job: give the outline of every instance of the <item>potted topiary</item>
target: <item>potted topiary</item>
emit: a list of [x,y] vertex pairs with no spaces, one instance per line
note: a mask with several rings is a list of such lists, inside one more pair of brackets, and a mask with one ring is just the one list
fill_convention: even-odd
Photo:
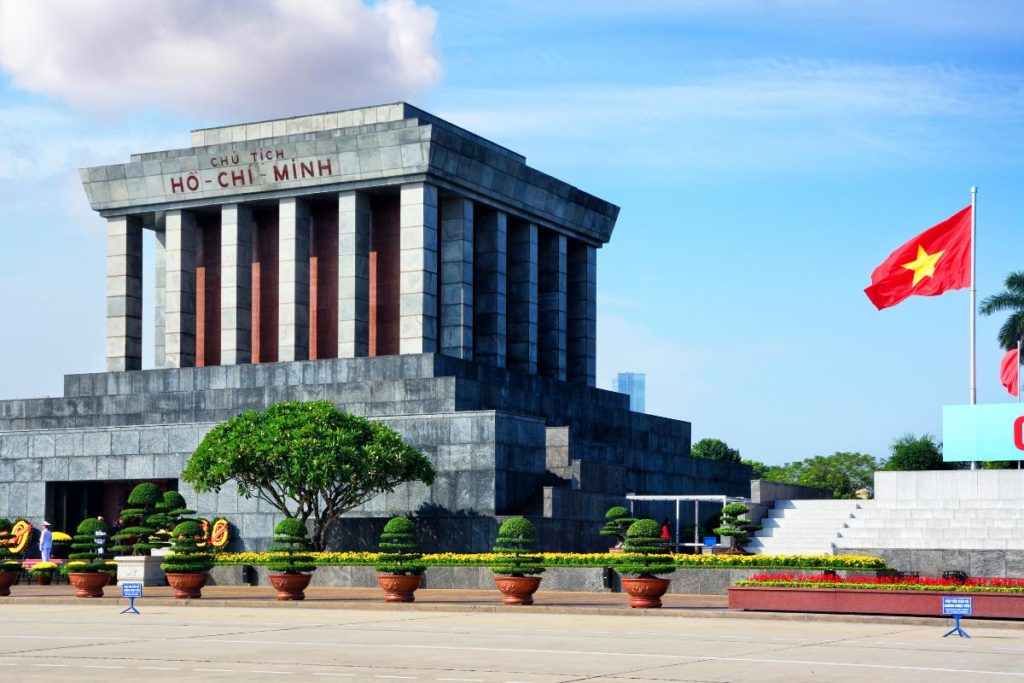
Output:
[[377,582],[386,593],[385,602],[413,602],[415,598],[414,594],[420,585],[426,568],[419,551],[416,527],[412,520],[402,515],[388,520],[381,534],[379,546],[380,553],[375,568],[378,573]]
[[17,582],[21,568],[21,563],[12,558],[8,545],[12,524],[9,519],[0,519],[0,596],[10,596],[10,587]]
[[609,549],[609,553],[622,553],[622,547],[625,541],[625,534],[631,524],[636,520],[632,518],[628,509],[622,506],[614,506],[607,511],[605,516],[607,521],[600,531],[600,535],[610,537],[614,537],[616,541],[615,545]]
[[661,538],[661,527],[654,519],[639,519],[627,529],[624,549],[625,553],[617,564],[618,572],[623,575],[622,586],[631,597],[630,606],[634,608],[659,608],[662,604],[660,598],[668,589],[670,583],[669,579],[657,578],[660,575],[672,573],[676,568],[668,549]]
[[490,569],[496,574],[495,581],[498,588],[504,595],[503,602],[507,605],[533,605],[533,595],[539,587],[541,580],[539,576],[544,570],[540,557],[532,551],[536,544],[536,534],[533,524],[524,517],[516,516],[508,519],[500,527],[493,552],[498,555]]
[[284,554],[274,557],[267,565],[271,583],[277,591],[276,600],[301,600],[305,598],[304,591],[311,581],[312,573],[316,568],[312,556],[306,554],[312,549],[305,524],[299,520],[290,517],[284,519],[275,527],[271,551]]
[[214,559],[205,549],[205,539],[200,524],[194,520],[188,520],[178,524],[172,531],[173,544],[171,548],[171,553],[160,566],[173,590],[175,599],[201,598],[201,590],[208,580],[208,573],[214,564]]
[[28,569],[29,573],[35,580],[38,585],[50,585],[54,575],[58,569],[58,565],[52,562],[43,562],[41,561],[34,564]]
[[105,571],[108,554],[106,547],[107,543],[107,526],[101,518],[87,518],[80,523],[72,540],[69,562],[64,565],[69,580],[76,589],[76,597],[85,598],[103,597],[103,587],[108,583],[108,575]]
[[163,497],[158,487],[150,482],[143,482],[134,487],[128,498],[128,507],[121,511],[120,518],[124,526],[112,539],[114,543],[112,550],[118,565],[117,580],[121,582],[129,581],[142,583],[147,586],[163,584],[163,576],[160,570],[161,559],[150,557],[152,549],[160,545],[159,540],[153,537],[158,528],[149,520],[158,516],[157,505],[163,501]]
[[715,534],[731,539],[732,546],[726,553],[731,554],[745,554],[744,547],[747,543],[751,534],[762,527],[754,524],[748,519],[742,517],[750,512],[749,507],[741,503],[731,503],[723,506],[721,513],[721,526],[714,529]]
[[156,529],[149,538],[150,555],[166,555],[171,545],[171,531],[181,522],[197,511],[188,508],[184,498],[178,491],[167,491],[162,494],[162,500],[154,505],[154,513],[146,517],[146,525]]

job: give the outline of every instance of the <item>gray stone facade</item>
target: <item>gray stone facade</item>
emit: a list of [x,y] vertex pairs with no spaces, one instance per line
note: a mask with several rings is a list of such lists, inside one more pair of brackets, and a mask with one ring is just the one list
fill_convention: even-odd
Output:
[[[410,512],[422,517],[428,548],[483,551],[491,547],[497,519],[523,513],[538,521],[545,547],[596,550],[607,545],[597,534],[604,511],[629,491],[743,494],[748,482],[748,470],[689,457],[690,424],[628,411],[628,396],[433,354],[106,373],[67,376],[63,398],[0,401],[0,515],[41,518],[47,515],[46,484],[63,481],[176,479],[203,435],[217,423],[247,409],[262,408],[283,400],[329,399],[341,409],[375,419],[394,428],[432,460],[439,474],[433,487],[410,483],[353,511],[337,528],[337,546],[371,548],[385,517]],[[203,516],[226,515],[240,528],[242,548],[265,547],[277,513],[259,501],[239,498],[229,486],[217,494],[193,495],[183,483],[180,488]]]
[[[145,479],[177,480],[184,463],[211,427],[245,410],[265,408],[280,401],[321,399],[394,428],[432,460],[439,474],[434,485],[408,484],[351,512],[335,529],[334,546],[372,548],[385,518],[398,513],[417,514],[431,550],[488,550],[501,517],[520,513],[536,519],[545,548],[593,550],[608,544],[597,535],[607,506],[622,503],[625,492],[745,494],[749,469],[689,458],[690,424],[629,411],[626,396],[594,388],[596,353],[596,250],[610,239],[619,208],[527,166],[524,157],[404,103],[196,131],[188,148],[132,155],[128,163],[83,169],[80,176],[92,207],[108,220],[107,373],[67,376],[62,398],[0,401],[0,514],[41,520],[96,481],[124,486]],[[196,497],[180,480],[177,485],[203,516],[225,515],[238,526],[241,548],[264,548],[279,514],[262,503],[241,498],[230,488]],[[142,306],[154,306],[155,370],[141,370]],[[156,300],[142,302],[142,273],[152,268]],[[155,232],[154,264],[142,263],[144,231]]]

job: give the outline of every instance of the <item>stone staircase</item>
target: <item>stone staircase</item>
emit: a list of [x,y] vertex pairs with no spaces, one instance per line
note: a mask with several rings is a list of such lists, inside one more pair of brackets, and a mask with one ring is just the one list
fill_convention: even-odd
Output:
[[855,516],[862,513],[872,502],[859,500],[777,500],[767,517],[760,521],[762,527],[745,547],[747,551],[760,554],[833,554],[841,533]]
[[848,549],[933,549],[1024,550],[1024,501],[962,499],[955,501],[934,499],[926,502],[890,501],[872,501],[869,514],[859,514],[848,522],[835,544],[838,553]]

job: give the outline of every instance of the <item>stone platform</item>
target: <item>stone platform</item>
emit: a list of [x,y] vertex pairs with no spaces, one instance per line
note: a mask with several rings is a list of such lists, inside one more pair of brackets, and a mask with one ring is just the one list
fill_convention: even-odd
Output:
[[[67,376],[64,397],[0,401],[0,516],[26,517],[37,522],[54,512],[53,484],[61,482],[176,480],[191,453],[211,427],[245,410],[261,409],[283,400],[329,400],[343,410],[386,423],[432,460],[438,473],[435,485],[407,484],[352,511],[336,525],[331,546],[348,549],[374,549],[382,523],[395,513],[419,516],[426,550],[488,551],[500,518],[521,513],[537,521],[543,548],[579,551],[603,549],[608,545],[598,534],[606,507],[622,503],[626,492],[746,494],[750,470],[689,457],[690,424],[629,411],[627,395],[436,354],[418,354],[227,366],[174,368]],[[177,487],[202,516],[226,515],[237,527],[240,549],[264,549],[280,514],[262,502],[240,498],[232,488],[197,496],[180,480]]]

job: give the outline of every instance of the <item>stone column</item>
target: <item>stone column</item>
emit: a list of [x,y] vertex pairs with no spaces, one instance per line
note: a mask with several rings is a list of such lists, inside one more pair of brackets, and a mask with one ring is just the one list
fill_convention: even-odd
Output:
[[191,212],[180,210],[168,211],[165,218],[166,246],[165,250],[166,266],[165,367],[190,367],[195,365],[196,343],[196,218]]
[[346,191],[339,194],[338,247],[338,358],[365,356],[369,355],[369,262],[371,217],[369,197],[363,193],[355,191]]
[[567,377],[569,381],[592,387],[596,385],[596,248],[588,244],[574,240],[569,244],[568,261],[568,343]]
[[564,235],[544,230],[539,235],[539,367],[540,374],[562,380],[566,379],[567,319],[567,243]]
[[399,354],[433,353],[437,351],[437,312],[438,306],[437,289],[438,259],[437,208],[438,200],[436,187],[425,183],[412,183],[401,186],[399,236],[400,250]]
[[536,375],[538,368],[538,302],[539,298],[538,243],[538,229],[535,224],[516,220],[509,227],[508,302],[508,368]]
[[231,365],[251,362],[252,317],[252,234],[254,227],[251,207],[237,204],[222,205],[221,228],[221,294],[220,298],[221,312],[221,365]]
[[309,247],[311,223],[308,206],[296,198],[286,198],[279,201],[279,255],[278,274],[279,280],[278,359],[282,362],[308,359],[309,335]]
[[474,333],[473,322],[474,308],[474,226],[473,201],[464,198],[453,197],[440,200],[441,244],[440,291],[441,300],[440,319],[440,353],[468,360],[473,360]]
[[478,211],[475,217],[474,268],[474,357],[476,361],[505,368],[507,357],[507,256],[508,244],[507,215],[501,211],[477,207]]
[[154,339],[154,368],[165,368],[166,327],[166,233],[163,219],[161,217],[154,232]]
[[142,233],[141,219],[134,216],[118,216],[107,219],[107,285],[106,290],[107,308],[106,331],[106,369],[111,372],[141,369],[142,345]]

